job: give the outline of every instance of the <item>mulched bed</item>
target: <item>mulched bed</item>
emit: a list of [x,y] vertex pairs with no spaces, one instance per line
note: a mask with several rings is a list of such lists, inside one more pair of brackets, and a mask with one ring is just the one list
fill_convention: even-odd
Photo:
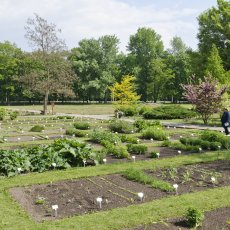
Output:
[[[28,187],[18,188],[12,188],[10,191],[12,195],[29,214],[37,221],[49,220],[88,213],[111,209],[149,201],[171,195],[175,195],[175,192],[168,193],[160,190],[151,188],[150,186],[127,180],[120,175],[115,174],[111,175],[94,177],[78,180],[72,180],[42,185],[36,185]],[[230,161],[217,161],[215,162],[205,164],[189,165],[176,169],[177,173],[175,174],[170,173],[170,169],[162,169],[155,172],[147,171],[146,172],[155,177],[168,181],[172,184],[178,183],[178,192],[179,194],[202,190],[204,189],[230,185]],[[54,214],[51,208],[52,205],[58,205],[58,216],[54,218]],[[142,202],[137,195],[138,192],[144,192],[144,199]],[[102,198],[102,207],[100,208],[96,200],[98,196]],[[43,204],[36,204],[36,201],[40,200],[44,199]],[[214,184],[211,181],[211,177],[215,176],[216,180]],[[187,175],[190,171],[189,179]]]

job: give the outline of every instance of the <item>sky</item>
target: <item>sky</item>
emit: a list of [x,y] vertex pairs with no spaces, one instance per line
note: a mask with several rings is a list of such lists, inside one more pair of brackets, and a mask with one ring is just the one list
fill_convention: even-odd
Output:
[[83,39],[98,38],[105,35],[116,35],[120,42],[119,47],[121,51],[125,52],[129,41],[130,35],[134,35],[140,27],[152,28],[160,35],[166,49],[170,47],[170,40],[175,36],[179,36],[187,46],[197,50],[197,45],[198,41],[196,37],[198,30],[198,23],[197,18],[201,13],[217,4],[215,0],[0,0],[0,42],[9,41],[15,44],[23,50],[30,51],[31,47],[25,37],[25,26],[28,18],[34,18],[34,13],[45,19],[50,23],[54,23],[63,32],[58,36],[65,40],[66,45],[70,49],[78,46],[78,42]]

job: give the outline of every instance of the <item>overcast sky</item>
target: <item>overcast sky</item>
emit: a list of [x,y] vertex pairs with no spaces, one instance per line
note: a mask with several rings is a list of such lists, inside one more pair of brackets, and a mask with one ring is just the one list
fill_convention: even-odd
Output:
[[169,48],[169,41],[175,36],[180,36],[187,46],[196,49],[198,42],[196,38],[198,27],[197,16],[204,11],[216,5],[216,0],[0,0],[0,42],[7,40],[15,44],[24,50],[30,50],[28,43],[24,36],[25,32],[24,27],[28,18],[34,17],[33,13],[36,13],[43,18],[57,25],[62,31],[61,36],[65,41],[69,49],[78,46],[78,42],[83,39],[97,38],[104,35],[116,35],[120,41],[120,49],[125,52],[130,36],[136,33],[139,27],[150,27],[160,34],[166,48]]

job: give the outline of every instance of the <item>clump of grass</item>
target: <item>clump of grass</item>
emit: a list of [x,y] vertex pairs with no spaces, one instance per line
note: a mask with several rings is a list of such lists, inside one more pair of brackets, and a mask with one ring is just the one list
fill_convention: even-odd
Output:
[[123,172],[123,176],[129,180],[130,180],[142,183],[143,184],[148,184],[152,186],[154,188],[160,189],[160,190],[169,192],[174,190],[172,186],[172,185],[167,182],[162,181],[148,175],[144,172],[141,170],[131,168]]

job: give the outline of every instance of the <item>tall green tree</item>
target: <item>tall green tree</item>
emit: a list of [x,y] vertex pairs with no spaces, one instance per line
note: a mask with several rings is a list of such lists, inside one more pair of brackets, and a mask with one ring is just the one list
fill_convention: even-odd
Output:
[[40,15],[35,14],[35,18],[29,18],[25,27],[26,32],[25,36],[29,42],[35,49],[33,53],[33,58],[37,64],[39,68],[33,69],[24,76],[25,82],[27,82],[27,78],[33,78],[35,84],[33,89],[43,95],[44,98],[43,111],[45,115],[47,112],[47,107],[49,95],[54,93],[61,94],[65,94],[70,95],[72,84],[74,78],[74,74],[71,70],[71,65],[66,59],[67,55],[65,51],[66,50],[66,46],[63,40],[56,35],[61,31],[57,29],[55,24],[49,23],[44,19],[39,16]]
[[223,63],[225,70],[230,70],[230,34],[229,30],[230,26],[230,2],[227,0],[217,0],[217,7],[213,7],[209,9],[203,13],[198,17],[199,27],[198,40],[199,38],[199,49],[202,55],[203,59],[202,61],[205,62],[207,61],[206,55],[211,51],[213,43],[216,46],[219,52],[220,56],[223,61]]
[[9,43],[11,42],[5,41],[7,42],[0,43],[0,93],[2,100],[3,101],[8,104],[10,100],[10,95],[11,97],[14,93],[16,88],[16,82],[19,72],[20,68],[20,64],[22,53],[21,49],[17,48],[18,47],[14,44]]
[[190,57],[188,53],[189,48],[185,45],[180,37],[175,36],[170,42],[171,47],[168,51],[167,58],[167,64],[170,69],[171,69],[174,76],[170,81],[169,80],[165,89],[165,95],[172,97],[172,101],[176,102],[182,98],[183,90],[181,86],[181,84],[186,84],[188,83],[188,79],[191,74],[191,70]]
[[156,33],[153,29],[149,28],[139,28],[136,34],[130,36],[130,40],[129,42],[128,49],[133,57],[135,61],[135,66],[138,71],[137,75],[136,76],[137,87],[138,94],[142,95],[141,99],[145,101],[149,100],[151,96],[150,97],[151,92],[149,91],[148,90],[148,85],[152,83],[151,70],[150,72],[151,66],[151,62],[155,59],[161,57],[163,54],[164,46],[163,48],[163,43],[159,34]]
[[218,50],[214,44],[213,45],[211,51],[207,59],[207,62],[205,72],[205,76],[210,75],[215,79],[216,79],[222,84],[228,83],[227,82],[226,76],[227,76],[223,66],[223,63],[221,58],[219,55],[219,54]]
[[75,90],[79,97],[85,100],[102,100],[106,101],[108,97],[108,87],[112,85],[115,81],[116,77],[119,73],[117,62],[118,50],[118,45],[119,41],[116,36],[112,35],[101,36],[99,39],[84,39],[79,42],[79,47],[72,49],[71,55],[70,59],[72,60],[76,74],[79,76],[79,80],[75,84]]
[[154,101],[155,102],[161,98],[162,98],[165,92],[165,86],[169,84],[169,82],[173,80],[174,76],[171,69],[168,68],[166,64],[164,59],[160,58],[154,58],[156,59],[152,59],[152,60],[149,67],[149,76],[150,82],[147,86],[147,92],[149,96],[149,99]]

